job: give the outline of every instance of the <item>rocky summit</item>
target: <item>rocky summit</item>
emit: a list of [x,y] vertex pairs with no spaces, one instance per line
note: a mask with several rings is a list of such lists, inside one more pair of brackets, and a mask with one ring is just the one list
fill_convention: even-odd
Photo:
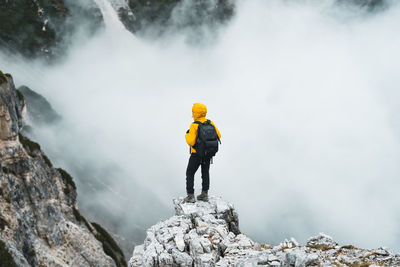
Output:
[[48,157],[44,154],[39,145],[21,134],[24,124],[24,114],[26,114],[26,106],[22,93],[16,90],[11,75],[0,72],[0,266],[126,266],[123,254],[110,235],[98,224],[88,222],[79,212],[76,200],[76,187],[71,176],[65,171],[59,168],[54,168]]
[[147,229],[147,236],[143,244],[135,247],[132,257],[129,262],[129,267],[144,266],[289,266],[299,267],[308,266],[350,266],[354,267],[381,266],[400,266],[400,255],[394,254],[383,248],[373,250],[363,249],[350,245],[339,245],[329,236],[322,233],[309,239],[306,245],[301,245],[293,238],[284,241],[276,246],[254,242],[239,230],[239,219],[233,205],[217,197],[211,196],[209,202],[183,203],[183,198],[173,199],[176,215]]

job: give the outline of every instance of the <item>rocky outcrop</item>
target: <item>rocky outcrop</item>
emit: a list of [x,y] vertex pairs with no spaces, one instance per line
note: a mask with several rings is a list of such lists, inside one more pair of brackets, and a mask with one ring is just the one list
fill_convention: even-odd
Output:
[[160,222],[148,229],[146,238],[143,244],[135,247],[132,257],[129,262],[129,267],[144,266],[288,266],[300,267],[307,266],[350,266],[354,267],[381,266],[400,266],[400,255],[391,254],[387,249],[381,248],[374,250],[361,249],[350,245],[340,246],[330,237],[322,233],[317,236],[310,238],[305,246],[300,245],[294,238],[285,241],[274,247],[267,244],[260,244],[253,241],[239,230],[238,216],[232,204],[228,203],[217,197],[211,197],[209,202],[183,203],[183,198],[173,199],[176,215],[165,221]]
[[214,264],[219,261],[222,254],[222,248],[227,249],[227,246],[236,238],[237,243],[241,246],[253,245],[252,241],[238,231],[238,217],[231,204],[225,202],[218,198],[211,197],[209,202],[198,202],[195,204],[184,204],[181,199],[174,199],[176,215],[165,221],[159,223],[150,228],[147,232],[147,236],[143,245],[135,247],[134,254],[130,261],[130,266],[168,266],[179,265],[186,266],[210,264]]
[[13,81],[10,74],[3,74],[0,70],[0,140],[6,142],[11,142],[14,144],[18,134],[19,130],[22,129],[23,124],[22,117],[22,113],[24,109],[24,103],[23,99],[19,98],[14,87]]
[[72,179],[65,170],[54,168],[51,162],[42,151],[39,145],[21,134],[25,104],[23,98],[17,94],[11,75],[0,73],[0,200],[0,256],[0,267],[3,262],[12,262],[19,266],[125,266],[123,254],[109,234],[99,225],[89,222],[80,215],[76,200],[76,187]]

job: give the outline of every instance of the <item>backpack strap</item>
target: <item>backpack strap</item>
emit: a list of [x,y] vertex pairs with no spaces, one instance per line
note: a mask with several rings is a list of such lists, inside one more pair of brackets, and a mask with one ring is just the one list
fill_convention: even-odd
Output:
[[[199,121],[195,121],[192,123],[196,124],[200,125],[199,126],[203,124]],[[198,133],[197,132],[196,142],[194,146],[193,147],[195,150],[196,148],[195,147],[197,144]],[[190,151],[191,153],[191,148]]]
[[[213,126],[215,129],[215,126],[210,122],[212,121],[208,120],[205,122],[204,123],[205,124],[209,124]],[[200,125],[202,125],[203,123],[202,123],[199,121],[194,121],[193,123]],[[222,144],[220,139],[218,135],[217,139],[218,137],[218,141],[221,145]]]
[[[214,127],[215,130],[215,126],[212,124],[210,120],[207,120],[206,122]],[[221,141],[219,137],[219,136],[217,136],[219,144],[220,143],[221,145]]]
[[199,121],[194,121],[193,123],[200,125],[203,124],[211,124],[211,121],[209,120],[207,120],[203,123]]

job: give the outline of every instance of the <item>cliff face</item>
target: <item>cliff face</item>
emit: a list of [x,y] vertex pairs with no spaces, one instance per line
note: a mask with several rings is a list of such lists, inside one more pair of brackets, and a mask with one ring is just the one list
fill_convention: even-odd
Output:
[[0,266],[10,266],[14,263],[19,266],[125,266],[122,253],[107,233],[99,225],[87,222],[79,213],[76,200],[76,187],[71,177],[63,169],[55,169],[38,144],[23,136],[20,132],[23,126],[23,115],[25,111],[25,104],[21,93],[16,91],[11,75],[0,73],[0,216]]
[[258,244],[239,231],[239,225],[238,216],[234,209],[233,205],[215,197],[211,197],[209,202],[183,203],[182,198],[174,200],[176,215],[165,221],[159,223],[148,229],[146,238],[143,245],[137,246],[129,263],[129,267],[144,266],[285,266],[289,267],[318,266],[349,266],[356,267],[379,266],[400,266],[400,255],[391,254],[387,249],[381,248],[374,250],[361,249],[350,245],[340,246],[330,237],[322,233],[317,236],[310,238],[305,246],[300,245],[295,239],[286,240],[277,246],[273,247],[267,244]]

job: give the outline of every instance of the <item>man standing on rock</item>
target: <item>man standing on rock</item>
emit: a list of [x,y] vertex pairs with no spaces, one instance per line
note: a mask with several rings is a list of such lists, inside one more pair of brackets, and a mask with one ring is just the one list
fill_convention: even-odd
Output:
[[204,201],[208,201],[209,179],[209,169],[212,158],[218,150],[218,143],[220,142],[221,134],[213,122],[206,119],[207,109],[205,105],[200,103],[195,103],[192,108],[192,112],[194,120],[185,136],[187,144],[190,146],[190,156],[186,172],[186,185],[187,197],[184,198],[184,202],[195,203],[194,192],[194,175],[201,164],[202,182],[202,193],[197,196],[197,200]]

